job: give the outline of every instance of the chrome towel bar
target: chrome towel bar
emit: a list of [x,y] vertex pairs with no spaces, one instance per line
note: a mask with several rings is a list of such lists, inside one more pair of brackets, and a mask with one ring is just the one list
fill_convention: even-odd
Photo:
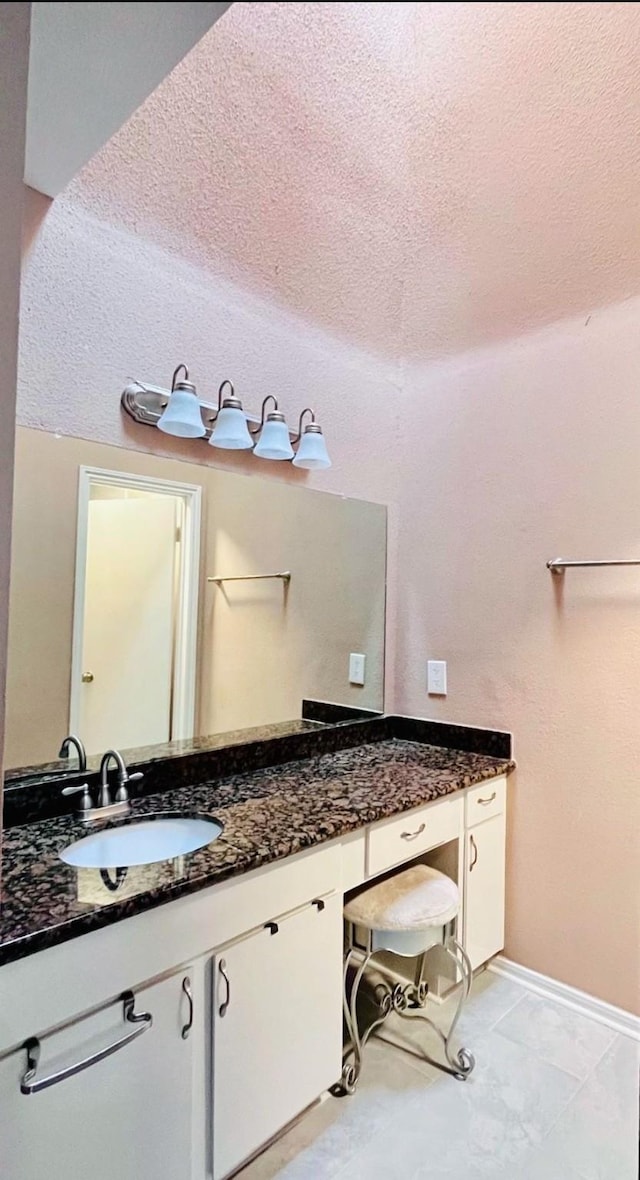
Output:
[[286,571],[276,573],[233,576],[226,577],[218,576],[207,577],[207,582],[220,585],[226,582],[277,579],[281,579],[285,584],[289,584],[292,576],[290,571]]
[[153,1018],[150,1012],[135,1012],[135,998],[133,992],[127,990],[120,998],[123,1004],[123,1017],[125,1024],[136,1026],[113,1042],[78,1061],[61,1068],[42,1078],[35,1078],[40,1059],[41,1045],[39,1038],[35,1036],[27,1039],[22,1046],[27,1055],[27,1066],[20,1083],[20,1090],[23,1095],[33,1095],[83,1071],[89,1067],[103,1060],[124,1047],[152,1027]]
[[551,573],[556,576],[562,576],[567,568],[588,568],[622,566],[640,566],[640,559],[600,560],[570,560],[559,558],[549,560],[546,564]]

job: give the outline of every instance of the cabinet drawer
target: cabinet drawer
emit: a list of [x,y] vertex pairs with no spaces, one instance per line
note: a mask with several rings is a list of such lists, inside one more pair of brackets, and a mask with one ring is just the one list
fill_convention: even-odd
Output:
[[396,865],[409,860],[432,848],[459,837],[462,819],[462,796],[441,800],[372,826],[367,832],[367,877],[375,876]]
[[468,828],[505,811],[506,803],[506,776],[488,780],[469,790],[466,795],[465,802],[465,826]]

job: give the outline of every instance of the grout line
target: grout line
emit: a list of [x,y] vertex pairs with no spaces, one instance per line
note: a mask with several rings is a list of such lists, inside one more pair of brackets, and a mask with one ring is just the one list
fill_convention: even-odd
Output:
[[[587,1073],[583,1076],[578,1075],[567,1068],[538,1055],[536,1050],[532,1050],[541,1062],[552,1065],[582,1083],[586,1082],[592,1075],[615,1043],[617,1037],[626,1035],[604,1024],[585,1013],[580,1012],[568,1007],[566,1003],[558,1002],[553,996],[546,996],[539,992],[534,992],[518,981],[513,980],[529,995],[534,995],[539,1002],[548,1004],[560,1010],[574,1011],[577,1016],[599,1027],[608,1027],[611,1034],[611,1039],[595,1062],[588,1068]],[[516,1044],[523,1044],[522,1042],[514,1040],[497,1027],[504,1018],[502,1016],[490,1031],[498,1031],[502,1036]],[[505,1016],[509,1014],[514,1009],[509,1009]]]
[[[491,1032],[496,1031],[499,1024],[506,1016],[513,1012],[514,1009],[524,1001],[525,997],[523,994],[517,998],[494,1022],[486,1027],[485,1032]],[[464,1008],[463,1010],[463,1014],[464,1016]],[[461,1021],[463,1017],[461,1015]]]
[[[579,1075],[571,1070],[568,1066],[558,1065],[556,1061],[552,1061],[547,1057],[540,1054],[536,1048],[500,1030],[498,1026],[502,1019],[492,1029],[505,1039],[531,1051],[538,1061],[558,1069],[582,1084],[589,1078],[612,1047],[618,1035],[615,1031],[611,1030],[611,1039],[594,1063],[590,1065],[584,1075]],[[538,1000],[554,1006],[554,1000],[546,1000],[539,995]],[[563,1005],[556,1005],[562,1011]],[[598,1026],[600,1022],[592,1021]],[[588,1021],[589,1017],[582,1017]]]
[[[495,1026],[492,1031],[498,1035],[509,1044],[514,1045],[527,1052],[538,1063],[556,1070],[580,1085],[579,1088],[587,1081],[593,1071],[591,1067],[585,1076],[578,1075],[566,1066],[560,1065],[546,1057],[540,1055],[535,1047],[512,1037]],[[605,1054],[613,1043],[613,1041],[605,1050]],[[599,1064],[602,1058],[599,1058],[597,1064]]]
[[[621,1033],[617,1033],[612,1029],[613,1034],[613,1038],[609,1044],[604,1050],[597,1061],[589,1071],[584,1080],[589,1080],[601,1064],[606,1056],[612,1049],[617,1039],[625,1035]],[[628,1038],[631,1040],[634,1038]]]
[[[561,1108],[551,1125],[542,1137],[541,1144],[545,1142],[567,1112],[572,1104],[579,1096],[586,1085],[587,1079],[584,1079],[571,1097]],[[572,1077],[576,1080],[574,1075],[567,1075]]]
[[[427,1060],[419,1057],[418,1053],[412,1053],[411,1046],[405,1048],[400,1044],[374,1034],[371,1039],[372,1042],[377,1042],[394,1053],[396,1061],[401,1062],[403,1068],[409,1069],[420,1077],[427,1085],[431,1085],[437,1080],[440,1071]],[[435,1071],[435,1077],[425,1070],[424,1065]]]
[[616,1007],[589,994],[508,960],[503,955],[497,955],[488,965],[487,970],[519,984],[530,992],[575,1012],[618,1033],[640,1041],[640,1016]]

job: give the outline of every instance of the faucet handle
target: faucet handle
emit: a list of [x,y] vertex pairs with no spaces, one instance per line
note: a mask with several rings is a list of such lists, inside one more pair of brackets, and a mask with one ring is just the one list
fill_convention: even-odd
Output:
[[63,796],[69,796],[83,792],[79,807],[80,812],[85,812],[91,809],[93,805],[88,783],[61,788]]
[[139,781],[144,778],[143,772],[135,772],[129,775],[127,771],[125,776],[120,778],[119,785],[115,795],[115,802],[127,802],[129,798],[128,791],[128,784],[131,782]]

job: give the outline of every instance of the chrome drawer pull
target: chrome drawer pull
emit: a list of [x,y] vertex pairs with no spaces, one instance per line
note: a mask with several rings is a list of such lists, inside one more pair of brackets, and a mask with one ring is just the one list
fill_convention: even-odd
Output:
[[401,838],[405,840],[412,840],[416,838],[421,835],[424,831],[426,827],[426,823],[424,821],[415,832],[405,832],[401,833]]
[[219,1006],[219,1016],[224,1017],[229,1007],[231,994],[230,987],[230,980],[226,970],[226,963],[225,959],[221,959],[218,964],[218,970],[225,982],[226,988],[226,996],[225,1001]]
[[187,999],[189,1007],[188,1019],[181,1031],[181,1035],[183,1040],[187,1039],[192,1028],[194,1019],[194,1004],[190,978],[186,975],[182,982],[182,990]]
[[496,798],[496,791],[494,791],[489,798],[478,798],[477,801],[480,805],[487,805],[493,802]]
[[139,1025],[118,1040],[78,1062],[65,1067],[57,1072],[36,1080],[35,1076],[40,1059],[41,1043],[37,1037],[28,1038],[22,1046],[27,1054],[27,1066],[20,1083],[20,1092],[25,1095],[35,1094],[64,1080],[103,1060],[128,1044],[152,1026],[153,1020],[151,1013],[145,1012],[138,1013],[134,1012],[135,998],[132,992],[125,992],[121,997],[123,1004],[123,1018],[126,1023]]

